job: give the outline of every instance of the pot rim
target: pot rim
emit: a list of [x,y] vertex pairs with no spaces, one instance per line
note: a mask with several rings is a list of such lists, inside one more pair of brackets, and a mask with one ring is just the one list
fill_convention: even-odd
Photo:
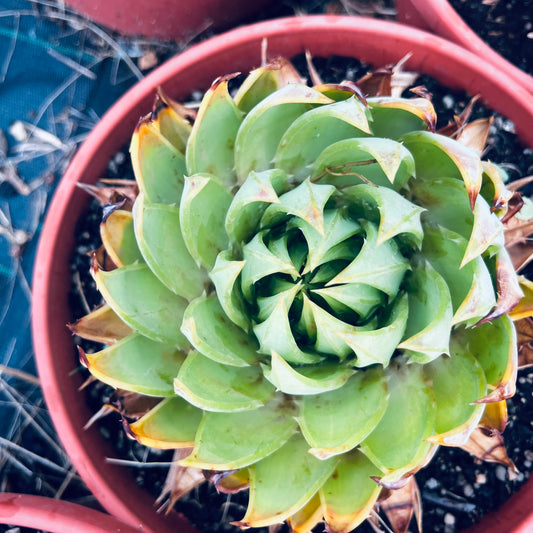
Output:
[[[169,95],[183,97],[200,88],[205,90],[226,65],[233,65],[227,71],[248,69],[260,63],[261,42],[267,37],[270,56],[284,55],[290,57],[309,49],[314,56],[347,55],[378,66],[396,62],[414,49],[406,67],[432,75],[444,84],[464,88],[474,94],[481,92],[489,106],[513,119],[523,138],[533,146],[533,132],[527,125],[533,123],[533,96],[521,87],[502,79],[498,69],[484,62],[469,52],[437,36],[396,23],[367,18],[329,15],[315,15],[271,20],[242,27],[209,39],[172,58],[137,84],[115,103],[96,126],[73,159],[54,195],[44,225],[36,258],[33,282],[33,335],[37,366],[54,425],[77,470],[98,499],[107,510],[131,525],[143,523],[144,531],[170,532],[175,530],[177,515],[168,519],[156,514],[150,497],[135,486],[133,478],[116,466],[105,463],[105,457],[112,453],[108,443],[103,443],[96,429],[82,430],[89,415],[82,396],[77,389],[81,381],[70,375],[76,368],[70,334],[63,325],[70,320],[65,279],[70,287],[69,254],[73,244],[72,228],[78,212],[89,201],[75,184],[78,182],[92,183],[101,175],[114,153],[126,144],[139,117],[149,110],[157,87],[162,86]],[[182,533],[195,531],[183,520],[180,525]],[[532,496],[533,482],[529,482],[527,499]],[[70,358],[73,362],[65,369],[65,358]],[[533,514],[528,522],[533,529]]]
[[523,86],[528,91],[533,95],[533,77],[509,61],[496,51],[474,32],[447,0],[396,0],[398,17],[401,22],[414,25],[422,29],[433,31],[438,35],[448,39],[470,51],[499,68],[504,74]]
[[126,524],[114,517],[96,510],[66,501],[26,494],[2,493],[0,497],[0,524],[7,525],[43,529],[52,533],[69,533],[74,530],[86,533],[138,533],[139,529]]

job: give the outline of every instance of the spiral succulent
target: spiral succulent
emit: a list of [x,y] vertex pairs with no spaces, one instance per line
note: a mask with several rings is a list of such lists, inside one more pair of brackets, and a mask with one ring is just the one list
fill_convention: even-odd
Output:
[[295,531],[306,532],[322,520],[333,533],[349,532],[368,517],[383,488],[398,488],[431,458],[438,445],[463,446],[484,420],[505,409],[505,399],[515,393],[516,331],[509,314],[522,292],[504,244],[503,223],[512,194],[503,186],[503,172],[464,144],[435,132],[436,116],[429,98],[364,97],[352,82],[305,86],[288,63],[282,60],[252,71],[232,97],[227,87],[232,75],[217,79],[206,93],[194,121],[187,109],[160,94],[152,113],[141,120],[132,138],[131,154],[139,192],[132,210],[112,209],[101,226],[108,262],[93,258],[92,274],[106,303],[83,320],[96,324],[107,347],[95,354],[81,354],[93,376],[112,386],[164,399],[129,427],[129,432],[142,443],[152,447],[189,450],[181,465],[215,472],[219,490],[233,491],[249,487],[249,506],[239,526],[264,526],[288,520]]

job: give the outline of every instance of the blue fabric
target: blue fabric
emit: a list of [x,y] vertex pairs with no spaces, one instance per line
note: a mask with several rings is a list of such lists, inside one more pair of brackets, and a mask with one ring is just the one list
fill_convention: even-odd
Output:
[[[23,0],[3,0],[0,4],[0,127],[7,135],[9,147],[7,159],[16,163],[18,173],[26,184],[39,186],[28,195],[19,194],[7,183],[0,184],[0,208],[9,219],[13,229],[29,233],[31,237],[19,258],[11,256],[17,251],[5,236],[0,236],[0,342],[2,357],[0,362],[34,372],[30,331],[30,295],[25,280],[31,282],[36,246],[45,210],[64,169],[58,166],[65,155],[59,150],[40,158],[33,154],[26,154],[24,162],[17,162],[22,157],[16,152],[20,145],[8,132],[11,125],[20,120],[54,133],[67,145],[73,146],[73,139],[82,137],[113,102],[135,82],[136,78],[123,62],[114,58],[100,59],[101,49],[93,45],[95,35],[86,29],[76,31],[67,23],[43,17],[30,1]],[[64,62],[71,60],[94,73],[94,79],[79,73]],[[6,159],[0,159],[0,171],[6,163]],[[63,62],[57,57],[66,58]]]
[[[110,105],[138,80],[123,61],[113,57],[101,58],[102,50],[106,50],[90,30],[73,28],[68,22],[54,21],[42,15],[43,9],[26,0],[0,0],[0,129],[6,134],[9,148],[6,157],[0,152],[0,172],[5,171],[7,165],[14,164],[21,178],[33,191],[29,194],[20,194],[9,184],[0,182],[0,209],[7,218],[9,229],[29,234],[29,242],[19,250],[0,230],[0,363],[35,375],[31,334],[31,304],[30,285],[40,229],[53,192],[64,171],[65,154],[74,152],[79,143]],[[0,436],[12,441],[25,421],[16,399],[28,408],[41,402],[41,389],[23,380],[7,378],[0,388]],[[54,133],[66,146],[64,150],[56,150],[46,155],[17,153],[21,145],[8,131],[15,121],[22,121]],[[91,70],[92,75],[81,74],[65,63],[71,61]],[[47,415],[43,411],[39,423],[46,426]],[[0,225],[5,227],[6,221],[0,212]]]

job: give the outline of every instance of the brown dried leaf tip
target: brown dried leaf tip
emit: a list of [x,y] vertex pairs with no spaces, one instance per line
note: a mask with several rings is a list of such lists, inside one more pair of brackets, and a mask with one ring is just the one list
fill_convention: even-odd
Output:
[[416,482],[414,476],[408,478],[407,482],[402,488],[392,491],[389,497],[384,501],[380,505],[390,523],[394,533],[407,533],[413,516],[415,516],[417,524],[418,531],[422,531],[422,510],[420,492]]
[[517,468],[509,457],[501,434],[495,430],[489,430],[480,427],[473,432],[468,442],[464,445],[460,447],[482,461],[499,463],[510,468],[515,472],[518,472]]

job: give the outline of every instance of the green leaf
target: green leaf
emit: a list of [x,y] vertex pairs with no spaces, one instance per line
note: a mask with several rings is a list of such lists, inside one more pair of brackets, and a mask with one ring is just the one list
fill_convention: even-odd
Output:
[[314,86],[314,88],[327,96],[336,102],[349,99],[355,95],[357,97],[362,101],[364,100],[359,89],[358,91],[352,81],[347,84],[342,82],[340,83],[320,83]]
[[218,492],[229,494],[234,494],[243,490],[247,490],[249,487],[249,473],[247,467],[230,473],[226,472],[216,477],[215,486]]
[[209,275],[215,287],[218,299],[225,313],[231,321],[245,331],[249,329],[250,325],[240,291],[236,282],[244,266],[245,261],[233,261],[230,250],[224,250],[217,256],[215,264]]
[[357,283],[349,283],[351,284],[338,285],[312,290],[312,292],[323,297],[330,306],[335,307],[339,302],[355,312],[365,319],[378,307],[384,304],[385,297],[384,293],[371,286]]
[[233,198],[230,192],[222,185],[210,177],[197,175],[186,178],[185,186],[180,205],[179,214],[180,222],[183,238],[189,252],[199,265],[209,270],[214,266],[216,258],[219,252],[227,248],[229,241],[224,229],[224,222],[228,208]]
[[172,396],[174,392],[172,383],[185,358],[185,354],[174,347],[157,342],[138,334],[134,333],[125,338],[95,354],[81,354],[89,370],[97,379],[114,387],[151,396]]
[[414,173],[415,166],[412,155],[399,143],[390,139],[380,138],[355,138],[342,140],[332,144],[323,150],[311,167],[310,178],[313,182],[334,184],[338,189],[367,182],[397,190],[401,189]]
[[[315,280],[320,276],[317,276],[319,270],[325,270],[329,268],[336,269],[337,274],[340,268],[341,261],[348,262],[352,260],[356,256],[362,245],[362,239],[358,238],[356,239],[350,239],[333,246],[327,251],[322,259],[322,265],[318,265],[317,270],[312,276],[313,280]],[[307,245],[304,244],[305,251],[307,251]],[[307,254],[306,252],[304,259],[307,259]],[[302,271],[302,275],[306,273]]]
[[355,450],[341,457],[334,472],[319,491],[323,506],[324,516],[328,530],[338,532],[347,532],[351,531],[367,519],[377,501],[382,488],[371,478],[379,476],[380,472],[363,454]]
[[486,393],[486,381],[482,367],[472,355],[464,350],[462,346],[454,342],[452,338],[449,357],[442,356],[424,367],[424,372],[433,382],[433,391],[436,401],[436,420],[435,431],[437,435],[431,436],[431,441],[438,444],[458,446],[465,444],[474,430],[478,425],[484,410],[484,405],[474,405],[472,404]]
[[258,362],[257,344],[253,337],[233,323],[225,314],[215,294],[208,296],[202,296],[197,298],[190,303],[185,312],[181,330],[195,348],[205,356],[217,362],[228,365],[241,367],[250,365]]
[[368,110],[360,100],[354,97],[310,110],[299,117],[292,123],[282,137],[274,158],[275,166],[284,170],[298,180],[304,180],[309,174],[309,167],[323,150],[331,144],[340,140],[355,137],[364,137],[371,134],[368,121],[369,115]]
[[496,286],[497,295],[496,306],[487,316],[483,318],[482,322],[489,322],[508,313],[515,320],[519,319],[515,316],[514,309],[518,308],[518,313],[520,310],[519,304],[524,297],[524,293],[520,284],[510,255],[504,245],[494,247],[493,253],[495,254],[485,259],[494,278],[493,282]]
[[169,204],[179,203],[183,190],[185,169],[185,159],[182,153],[177,149],[166,139],[161,134],[152,122],[143,120],[138,125],[133,135],[130,147],[131,158],[136,180],[140,190],[149,202]]
[[297,278],[298,274],[287,253],[286,257],[280,257],[270,251],[264,243],[264,238],[267,232],[263,232],[257,233],[251,241],[243,246],[243,254],[244,264],[241,274],[241,287],[245,298],[250,301],[252,298],[253,285],[260,280],[272,274],[285,273]]
[[319,493],[315,493],[315,495],[302,507],[287,519],[287,522],[292,531],[297,532],[310,532],[319,522],[323,521],[322,505],[320,500]]
[[307,245],[305,241],[301,239],[297,239],[291,242],[288,242],[288,251],[292,262],[298,272],[302,273],[305,264],[307,260],[308,253],[308,249]]
[[328,287],[334,285],[346,283],[360,283],[369,285],[384,292],[392,297],[396,295],[406,272],[409,268],[409,263],[402,255],[396,243],[392,239],[378,245],[377,240],[378,232],[376,227],[368,222],[363,222],[363,228],[366,233],[366,238],[362,248],[357,256],[347,267],[327,283]]
[[253,329],[255,335],[260,344],[259,352],[268,355],[273,351],[280,355],[284,360],[293,363],[310,364],[319,362],[322,358],[317,354],[306,352],[299,348],[294,337],[289,320],[287,307],[283,298],[281,298],[271,314],[266,320],[254,326]]
[[321,461],[308,453],[309,448],[304,438],[297,434],[290,439],[282,448],[250,467],[250,497],[247,511],[243,519],[238,525],[242,527],[261,527],[282,522],[299,510],[320,488],[333,472],[338,462],[336,458]]
[[409,99],[403,98],[379,97],[368,98],[367,101],[371,108],[372,120],[372,129],[374,136],[396,139],[407,133],[419,130],[434,129],[437,121],[436,113],[429,99],[423,98],[413,98]]
[[340,320],[309,299],[304,293],[303,295],[304,306],[308,306],[310,312],[313,318],[316,330],[316,339],[315,348],[318,352],[338,356],[341,361],[353,352],[351,348],[344,340],[343,336],[358,331],[359,328]]
[[136,242],[135,237],[132,214],[130,212],[122,210],[117,210],[112,212],[100,226],[100,233],[104,247],[114,264],[118,267],[132,264],[136,262],[144,262],[143,257]]
[[416,164],[416,173],[417,179],[427,179],[431,182],[436,178],[456,178],[463,182],[468,194],[470,207],[473,209],[482,184],[482,166],[481,161],[477,153],[456,140],[434,133],[421,131],[406,134],[402,137],[405,147],[413,154]]
[[461,263],[462,267],[488,249],[490,245],[499,246],[503,245],[503,226],[495,214],[490,212],[490,208],[486,202],[481,196],[477,197],[473,212],[470,206],[466,190],[461,182],[451,178],[444,178],[431,181],[415,180],[411,187],[417,202],[426,208],[428,221],[438,224],[459,234],[469,242]]
[[396,301],[392,309],[389,317],[384,326],[367,332],[366,328],[356,328],[351,332],[339,332],[335,333],[355,352],[357,358],[354,365],[358,367],[363,367],[378,363],[386,367],[398,346],[405,332],[409,312],[408,299],[407,295],[404,295]]
[[75,322],[67,325],[72,333],[85,339],[94,341],[102,344],[111,345],[132,333],[132,329],[120,319],[120,318],[111,308],[108,304],[104,304]]
[[247,367],[239,367],[220,364],[195,351],[190,351],[174,382],[174,388],[175,392],[197,407],[207,411],[224,412],[231,412],[257,409],[270,400],[274,393],[274,387],[264,379],[259,366]]
[[451,294],[454,315],[452,321],[452,325],[479,319],[487,315],[496,303],[495,295],[489,270],[481,257],[477,257],[462,267],[461,265],[468,242],[458,234],[441,227],[426,226],[422,253],[435,269],[445,280]]
[[194,451],[186,458],[178,463],[183,466],[212,470],[233,470],[245,467],[258,461],[271,454],[283,446],[296,431],[297,425],[293,417],[293,408],[288,402],[274,401],[262,407],[249,411],[230,413],[206,412],[197,433]]
[[299,217],[295,217],[290,223],[301,230],[307,243],[308,253],[306,265],[302,273],[305,274],[312,271],[323,263],[332,260],[331,253],[332,248],[353,236],[361,231],[361,227],[359,223],[354,220],[347,218],[339,209],[325,209],[323,219],[324,230],[322,234],[305,220]]
[[280,196],[280,202],[275,204],[271,204],[266,210],[261,220],[262,227],[269,227],[274,225],[281,219],[288,215],[292,215],[298,217],[312,226],[320,235],[324,236],[324,209],[328,200],[336,191],[335,187],[330,185],[319,185],[311,183],[308,179],[298,186]]
[[426,363],[435,359],[444,353],[449,355],[449,344],[453,312],[450,292],[445,281],[437,271],[426,262],[414,268],[408,283],[409,313],[404,340],[398,345],[399,349],[405,350],[410,360],[420,363]]
[[154,125],[164,138],[165,138],[182,153],[185,154],[186,144],[192,128],[191,125],[184,115],[182,105],[172,100],[162,93],[160,87],[158,90],[157,99],[152,112],[152,120]]
[[286,394],[303,395],[315,394],[337,389],[345,384],[354,371],[350,368],[346,366],[342,366],[335,362],[331,363],[324,363],[314,366],[303,366],[295,369],[272,349],[271,358],[271,369],[264,365],[263,370],[266,378],[279,390]]
[[387,385],[382,368],[374,367],[364,372],[358,372],[354,375],[341,387],[335,390],[318,394],[305,396],[302,400],[301,413],[297,420],[304,436],[311,447],[310,453],[321,459],[346,452],[352,449],[365,439],[376,426],[383,415],[388,403]]
[[[344,261],[331,261],[319,266],[312,274],[309,283],[313,286],[322,286],[331,281],[334,277],[338,275],[340,270],[342,270],[346,265],[350,258],[346,257],[343,257]],[[356,252],[362,247],[357,242],[353,251]],[[341,246],[344,248],[344,242]]]
[[243,111],[247,113],[254,107],[266,98],[272,93],[289,83],[301,83],[301,79],[298,73],[291,63],[283,58],[277,58],[272,62],[251,71],[239,88],[234,98],[236,105]]
[[234,150],[237,133],[242,121],[242,113],[237,107],[228,93],[228,81],[220,77],[205,94],[199,109],[198,114],[187,143],[186,158],[187,172],[189,176],[194,174],[205,173],[216,175],[226,186],[231,186],[235,183],[234,160]]
[[509,315],[515,322],[522,319],[531,317],[533,310],[533,282],[527,279],[524,275],[516,276],[516,282],[522,294],[517,304]]
[[363,205],[366,212],[370,208],[379,210],[379,224],[377,240],[377,246],[394,237],[401,234],[407,234],[415,245],[420,248],[423,237],[423,231],[419,215],[425,210],[414,204],[393,190],[383,187],[376,187],[366,184],[359,184],[344,190],[343,195],[360,205]]
[[461,266],[462,267],[470,261],[479,256],[491,246],[500,247],[504,246],[504,230],[503,225],[495,214],[491,210],[488,204],[482,196],[478,196],[474,209],[474,222],[470,238]]
[[278,194],[287,189],[287,178],[285,172],[279,169],[272,169],[257,173],[252,171],[236,193],[227,212],[225,223],[226,232],[231,239],[237,242],[247,241],[257,229],[263,213],[269,203],[279,203]]
[[202,418],[203,412],[178,396],[173,396],[165,399],[138,420],[129,425],[129,429],[137,441],[146,446],[162,449],[168,449],[185,448],[194,446],[196,432]]
[[[404,365],[394,365],[391,369],[388,387],[390,395],[388,405],[384,415],[374,430],[361,444],[361,450],[378,468],[387,473],[397,471],[400,476],[400,469],[408,468],[414,465],[419,457],[425,457],[431,445],[423,440],[434,433],[435,421],[435,408],[434,399],[430,387],[426,382],[420,365]],[[391,446],[391,438],[394,438],[394,446]]]
[[256,300],[259,310],[257,316],[257,320],[260,322],[267,320],[270,315],[274,312],[280,301],[282,299],[286,309],[290,309],[291,306],[296,296],[302,290],[302,280],[295,284],[289,282],[285,282],[285,280],[279,280],[279,287],[285,288],[285,290],[276,291],[272,296],[262,297],[258,297]]
[[293,121],[306,111],[317,105],[331,103],[330,99],[319,92],[302,84],[292,83],[278,90],[257,104],[246,116],[239,130],[235,143],[235,166],[239,183],[243,182],[252,170],[259,171],[267,170],[270,166],[276,152],[279,142],[285,131]]
[[[503,217],[507,211],[508,204],[514,193],[504,185],[510,178],[504,169],[490,161],[482,161],[483,177],[482,187],[480,192],[490,205],[492,210],[496,213],[499,218]],[[524,213],[524,209],[521,209],[520,213]]]
[[146,202],[142,193],[136,199],[133,210],[133,216],[137,241],[143,256],[152,271],[159,279],[165,285],[176,294],[189,300],[202,294],[207,278],[206,273],[200,269],[189,253],[181,233],[179,209],[173,206],[161,204],[150,204]]
[[475,357],[483,369],[489,389],[493,396],[486,401],[497,401],[511,397],[516,390],[517,356],[516,330],[511,319],[506,315],[494,320],[490,323],[485,323],[472,328],[455,330],[453,337],[455,349],[470,353]]
[[304,298],[302,293],[301,302],[302,302],[300,316],[294,327],[294,331],[306,338],[306,344],[311,345],[316,342],[317,336],[317,328],[315,318],[310,305],[309,306],[310,298]]
[[186,350],[190,345],[179,329],[187,303],[185,299],[173,293],[159,281],[146,264],[138,264],[126,266],[109,272],[100,271],[93,263],[92,273],[98,288],[105,300],[120,318],[134,330],[154,340],[173,345]]
[[[274,234],[269,234],[268,230],[266,230],[262,233],[268,238],[268,250],[281,261],[286,264],[292,264],[294,268],[293,277],[297,279],[300,264],[302,259],[301,257],[301,253],[293,254],[297,260],[295,264],[289,250],[289,240],[291,236],[287,230],[278,237]],[[294,240],[291,244],[291,251],[295,251]],[[307,253],[307,247],[302,246],[304,255]]]

